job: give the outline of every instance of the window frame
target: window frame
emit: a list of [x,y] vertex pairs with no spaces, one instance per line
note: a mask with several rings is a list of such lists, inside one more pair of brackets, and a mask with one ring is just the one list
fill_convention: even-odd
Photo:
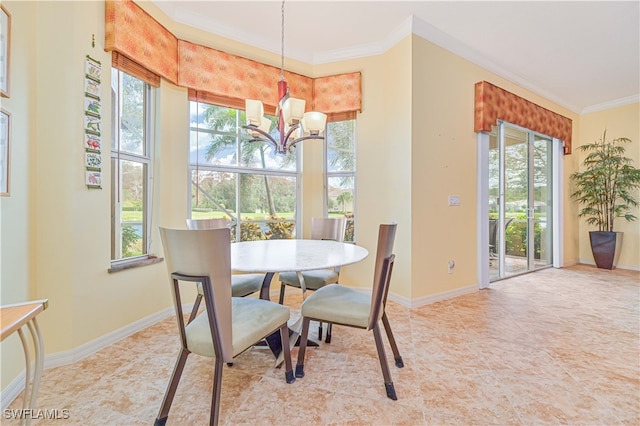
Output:
[[[357,119],[354,117],[341,120],[335,120],[328,122],[325,131],[326,136],[323,145],[323,163],[324,185],[324,213],[325,217],[329,217],[330,213],[329,206],[329,178],[352,177],[353,181],[353,218],[347,220],[353,221],[353,241],[347,242],[356,242],[357,230],[355,216],[355,208],[357,196],[356,186],[357,188]],[[329,171],[329,125],[343,121],[353,121],[354,125],[352,137],[354,162],[354,169],[351,171]]]
[[[233,165],[196,164],[191,161],[192,133],[198,134],[202,132],[213,134],[218,134],[230,136],[233,132],[217,132],[211,129],[200,127],[197,122],[195,127],[189,118],[188,130],[187,159],[188,164],[187,171],[187,217],[193,220],[193,184],[192,177],[195,172],[206,171],[217,173],[227,173],[236,175],[236,194],[235,217],[233,223],[236,241],[241,241],[241,228],[238,224],[238,217],[240,217],[240,223],[255,223],[251,221],[242,220],[241,205],[241,199],[240,188],[237,181],[242,174],[262,176],[271,176],[295,179],[295,209],[293,218],[294,224],[293,238],[300,234],[302,197],[302,148],[297,145],[296,150],[295,166],[293,170],[279,169],[265,169],[253,166],[243,166],[240,161]],[[232,134],[236,140],[236,157],[240,159],[242,150],[241,143],[247,139],[240,126],[243,109],[225,105],[190,99],[188,103],[189,114],[191,118],[192,107],[195,103],[197,114],[199,114],[199,104],[234,110],[236,114],[236,132]]]
[[[143,155],[121,150],[120,142],[120,128],[121,118],[119,112],[120,108],[113,108],[112,115],[112,141],[110,153],[111,180],[110,184],[111,192],[111,211],[110,240],[111,244],[110,255],[110,267],[109,272],[113,272],[159,261],[151,252],[152,238],[153,197],[154,155],[156,100],[156,88],[148,82],[129,72],[112,67],[111,72],[116,73],[118,80],[122,78],[120,74],[126,74],[131,78],[135,78],[142,82],[144,86],[143,100],[144,104],[143,119]],[[119,248],[115,246],[117,237],[122,238],[117,232],[116,226],[122,226],[121,209],[118,214],[119,203],[113,191],[119,191],[118,185],[120,172],[118,161],[128,161],[142,165],[143,171],[143,186],[144,194],[142,198],[144,202],[142,214],[142,254],[128,257],[113,258],[116,250],[122,251],[121,242]],[[117,93],[112,101],[112,106],[122,103],[122,93]],[[115,91],[111,91],[113,97]]]

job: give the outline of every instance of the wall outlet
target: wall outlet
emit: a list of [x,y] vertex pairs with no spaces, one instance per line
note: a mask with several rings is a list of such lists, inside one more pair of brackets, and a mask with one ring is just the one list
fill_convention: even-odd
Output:
[[449,195],[448,200],[448,205],[451,206],[460,206],[460,197],[457,195]]
[[450,260],[448,263],[448,273],[451,274],[453,273],[453,270],[455,266],[455,264],[454,260]]

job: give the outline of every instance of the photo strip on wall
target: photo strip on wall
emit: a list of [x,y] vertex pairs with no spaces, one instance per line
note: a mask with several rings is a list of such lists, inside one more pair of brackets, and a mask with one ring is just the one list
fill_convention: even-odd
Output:
[[84,137],[85,159],[85,183],[88,188],[102,188],[101,122],[101,108],[100,91],[101,73],[102,71],[100,62],[86,55],[85,64],[84,110]]

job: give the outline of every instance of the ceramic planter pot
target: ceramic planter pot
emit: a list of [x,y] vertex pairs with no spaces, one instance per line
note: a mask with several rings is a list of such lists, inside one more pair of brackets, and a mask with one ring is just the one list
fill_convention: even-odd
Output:
[[622,232],[592,231],[589,232],[592,252],[597,267],[610,270],[615,268],[619,257],[623,236]]

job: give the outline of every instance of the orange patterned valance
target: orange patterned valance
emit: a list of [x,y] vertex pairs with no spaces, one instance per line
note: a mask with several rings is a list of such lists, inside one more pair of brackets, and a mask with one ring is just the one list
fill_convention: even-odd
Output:
[[177,83],[177,38],[132,1],[108,0],[105,3],[105,51],[116,51],[173,83]]
[[313,109],[329,114],[335,114],[353,111],[362,111],[361,84],[361,72],[352,73],[315,78],[313,81],[313,94],[314,100]]
[[[105,5],[105,50],[117,52],[177,85],[189,88],[190,97],[219,100],[225,105],[239,108],[244,106],[244,98],[263,100],[265,113],[273,115],[278,101],[277,84],[281,77],[279,68],[197,44],[178,39],[131,0],[106,0]],[[362,109],[361,72],[322,77],[315,79],[285,70],[285,79],[288,84],[291,96],[306,100],[307,108],[323,112],[335,119],[353,118]]]
[[490,132],[499,119],[559,139],[563,141],[565,154],[571,154],[572,120],[549,110],[485,81],[481,81],[475,84],[475,131],[485,131]]
[[[199,91],[209,92],[218,96],[231,99],[255,99],[263,101],[266,114],[275,114],[275,109],[278,102],[277,83],[281,78],[280,69],[275,67],[190,42],[179,40],[178,45],[178,85]],[[285,71],[285,79],[289,86],[291,96],[305,100],[310,107],[313,101],[313,79],[302,75]]]

